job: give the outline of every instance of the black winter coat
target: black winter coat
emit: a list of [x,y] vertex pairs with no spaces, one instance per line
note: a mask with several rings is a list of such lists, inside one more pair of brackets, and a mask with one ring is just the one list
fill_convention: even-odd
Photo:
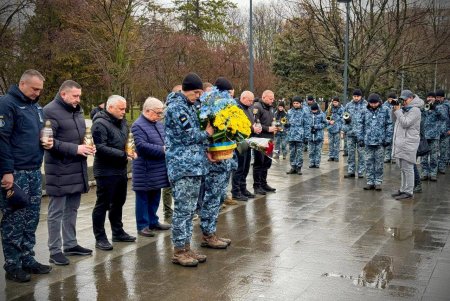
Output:
[[259,120],[262,126],[262,132],[259,134],[254,134],[255,137],[268,138],[274,138],[274,133],[269,132],[269,128],[271,125],[273,120],[274,114],[273,116],[272,108],[261,101],[260,102],[256,102],[253,107],[254,108],[258,109],[258,113],[256,115],[256,119],[260,119]]
[[113,176],[120,175],[125,176],[127,172],[127,166],[128,160],[125,150],[128,134],[128,128],[126,119],[119,120],[105,110],[104,110],[97,113],[94,117],[92,129],[92,134],[95,146],[97,151],[94,160],[94,177],[109,176]]
[[51,196],[62,196],[75,193],[84,193],[89,190],[87,170],[87,161],[85,156],[77,155],[78,145],[82,144],[86,128],[83,112],[79,105],[75,109],[70,105],[66,104],[58,94],[53,101],[46,105],[43,110],[47,120],[51,121],[54,138],[54,146],[50,151],[45,151],[45,160],[44,162],[47,194]]

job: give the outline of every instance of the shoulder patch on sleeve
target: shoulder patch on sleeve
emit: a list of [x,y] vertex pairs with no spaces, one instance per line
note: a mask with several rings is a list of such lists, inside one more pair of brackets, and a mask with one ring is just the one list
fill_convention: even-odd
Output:
[[179,119],[181,123],[184,130],[190,129],[192,126],[189,119],[186,114],[181,114],[179,117]]

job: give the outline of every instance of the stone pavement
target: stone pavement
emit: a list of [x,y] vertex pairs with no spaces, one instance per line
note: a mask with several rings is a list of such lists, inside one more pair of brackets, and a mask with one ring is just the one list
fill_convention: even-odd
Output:
[[[393,200],[389,195],[399,187],[399,172],[396,165],[385,164],[385,181],[382,192],[363,191],[364,179],[344,179],[345,162],[327,162],[325,154],[320,169],[304,169],[302,176],[284,174],[288,167],[288,159],[275,163],[270,171],[270,184],[278,189],[276,193],[234,206],[228,206],[219,216],[218,233],[234,240],[227,250],[200,249],[208,256],[208,261],[196,268],[185,268],[171,264],[172,246],[169,232],[162,232],[153,238],[138,237],[137,243],[114,243],[114,250],[110,252],[95,250],[91,257],[70,257],[71,265],[63,267],[54,267],[50,275],[32,276],[31,283],[21,284],[6,281],[2,268],[0,272],[0,300],[253,300],[450,300],[450,245],[449,241],[450,221],[450,174],[440,176],[438,183],[424,182],[424,192],[416,195],[414,200],[401,202]],[[95,199],[95,187],[83,197],[78,219],[78,238],[81,245],[94,249],[94,239],[91,228],[91,214]],[[41,213],[41,220],[37,233],[36,258],[43,262],[48,262],[46,217],[48,201],[44,197]],[[130,189],[124,211],[125,230],[136,235],[134,212],[134,194]],[[193,239],[193,247],[199,247],[200,231],[196,224]],[[305,155],[305,166],[309,165]]]

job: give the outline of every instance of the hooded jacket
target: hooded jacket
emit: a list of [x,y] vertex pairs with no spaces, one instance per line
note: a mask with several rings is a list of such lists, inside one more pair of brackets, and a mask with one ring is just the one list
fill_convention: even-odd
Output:
[[42,108],[37,102],[30,99],[23,94],[17,85],[11,87],[6,95],[0,98],[0,176],[8,173],[12,173],[16,170],[35,170],[41,167],[43,158],[44,150],[40,142],[40,132],[43,127],[44,121],[44,116]]
[[399,159],[403,159],[414,164],[416,161],[416,155],[420,140],[420,132],[421,114],[420,107],[424,106],[424,101],[416,95],[409,105],[398,110],[392,113],[392,119],[395,124],[393,138],[392,157]]
[[128,135],[128,128],[126,119],[119,120],[105,110],[97,113],[94,117],[92,129],[92,134],[96,150],[93,169],[94,173],[94,177],[109,176],[126,176],[128,159],[125,151]]
[[58,92],[54,100],[44,107],[44,112],[47,119],[51,122],[52,126],[54,142],[53,148],[45,152],[45,165],[46,191],[49,196],[62,196],[75,193],[84,193],[89,190],[87,170],[87,158],[77,154],[78,146],[83,143],[86,127],[82,109],[79,105],[76,108],[64,102]]

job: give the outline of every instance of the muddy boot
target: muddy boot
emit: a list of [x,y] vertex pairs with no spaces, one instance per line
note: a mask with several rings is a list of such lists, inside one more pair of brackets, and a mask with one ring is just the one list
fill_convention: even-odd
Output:
[[189,256],[190,256],[195,259],[200,263],[204,263],[207,259],[207,256],[202,254],[197,253],[196,251],[191,249],[190,244],[186,244],[185,247],[185,249]]
[[207,235],[204,234],[202,238],[201,247],[205,247],[215,249],[225,249],[229,246],[228,245],[227,243],[220,240],[218,238],[215,234]]
[[172,259],[172,263],[187,267],[196,267],[198,264],[198,260],[191,257],[188,253],[184,248],[174,248],[174,253]]
[[226,243],[228,247],[230,244],[231,246],[231,239],[222,237],[218,237],[217,235],[218,240],[219,240]]

